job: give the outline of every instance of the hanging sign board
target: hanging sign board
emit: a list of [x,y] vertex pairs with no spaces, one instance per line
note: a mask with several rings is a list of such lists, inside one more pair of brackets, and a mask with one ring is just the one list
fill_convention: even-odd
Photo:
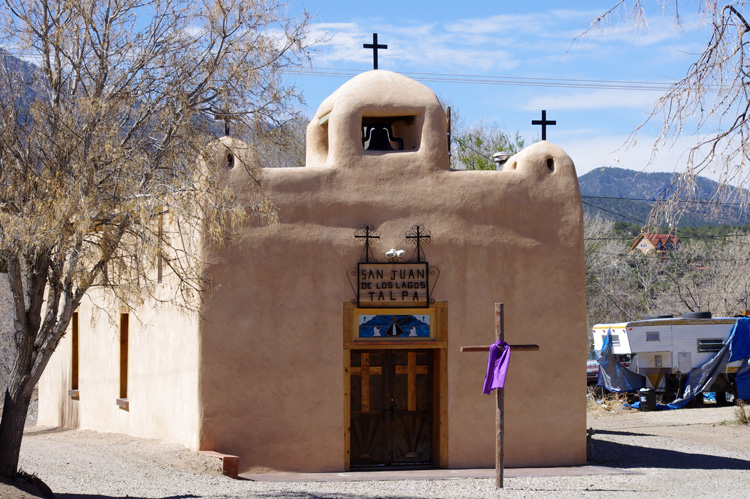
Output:
[[382,308],[406,308],[429,307],[428,265],[425,261],[418,263],[358,263],[358,282],[357,291],[359,307]]

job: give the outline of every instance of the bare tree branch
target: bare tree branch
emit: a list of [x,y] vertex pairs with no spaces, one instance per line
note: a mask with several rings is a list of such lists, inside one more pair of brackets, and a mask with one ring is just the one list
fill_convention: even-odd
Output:
[[[224,171],[202,163],[202,155],[224,127],[214,121],[213,110],[223,109],[239,127],[251,129],[293,116],[300,96],[285,84],[281,71],[307,61],[309,46],[306,38],[309,16],[305,13],[295,19],[285,17],[282,0],[206,0],[198,3],[185,0],[3,0],[0,4],[0,44],[38,64],[34,66],[0,52],[0,209],[0,255],[6,264],[13,296],[18,357],[0,425],[0,478],[12,478],[16,472],[22,425],[5,423],[5,414],[24,412],[31,392],[81,300],[94,287],[107,287],[120,301],[134,306],[147,300],[197,308],[196,295],[210,286],[200,260],[199,236],[222,245],[242,223],[274,220],[275,215],[250,164],[246,165],[246,191],[236,195],[223,180]],[[165,282],[161,282],[157,261],[166,263]]]

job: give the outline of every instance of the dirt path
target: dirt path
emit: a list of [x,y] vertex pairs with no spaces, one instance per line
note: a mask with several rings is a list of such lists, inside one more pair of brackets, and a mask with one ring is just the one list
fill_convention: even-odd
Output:
[[[264,483],[232,480],[220,475],[217,462],[194,453],[178,445],[158,441],[85,431],[37,428],[28,429],[23,445],[21,467],[45,480],[59,498],[70,499],[78,498],[93,499],[122,497],[205,498],[253,497],[263,498],[338,499],[355,497],[382,498],[473,498],[498,496],[491,479],[417,480],[385,482]],[[705,407],[664,412],[644,413],[629,411],[609,412],[594,409],[588,413],[588,425],[594,432],[591,444],[594,464],[616,468],[618,473],[581,476],[538,476],[508,478],[502,495],[510,497],[640,497],[742,497],[750,494],[750,427],[735,424],[734,408]],[[13,499],[20,497],[0,488],[0,498]]]

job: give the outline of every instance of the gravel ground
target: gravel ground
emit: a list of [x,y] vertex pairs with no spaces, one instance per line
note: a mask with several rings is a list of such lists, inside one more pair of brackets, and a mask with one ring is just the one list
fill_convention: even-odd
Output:
[[[734,407],[705,407],[664,412],[644,413],[621,410],[612,413],[598,408],[589,411],[588,424],[594,431],[591,446],[594,464],[621,469],[622,473],[584,476],[507,477],[503,492],[495,491],[493,479],[475,479],[302,483],[269,483],[244,480],[236,481],[220,475],[217,460],[198,455],[178,445],[114,434],[36,427],[28,428],[22,447],[21,468],[37,475],[61,498],[93,499],[114,497],[183,498],[218,498],[241,497],[311,499],[368,498],[402,498],[563,497],[740,497],[750,495],[750,427],[737,424]],[[0,488],[0,498],[13,499],[25,496]]]

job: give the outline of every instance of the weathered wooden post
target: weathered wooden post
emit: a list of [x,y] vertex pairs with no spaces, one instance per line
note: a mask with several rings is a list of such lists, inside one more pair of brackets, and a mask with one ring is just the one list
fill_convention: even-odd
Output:
[[[495,465],[496,471],[496,488],[503,488],[504,453],[503,444],[504,422],[503,416],[504,408],[504,389],[499,388],[495,390],[496,402],[496,461]],[[504,304],[500,303],[495,303],[495,335],[497,341],[504,341]],[[508,345],[512,351],[539,351],[539,345],[531,344],[525,344],[521,345]],[[484,346],[461,346],[460,352],[469,352],[490,351],[490,345]]]

